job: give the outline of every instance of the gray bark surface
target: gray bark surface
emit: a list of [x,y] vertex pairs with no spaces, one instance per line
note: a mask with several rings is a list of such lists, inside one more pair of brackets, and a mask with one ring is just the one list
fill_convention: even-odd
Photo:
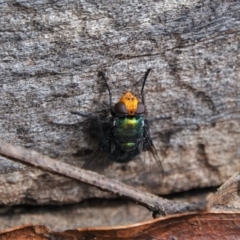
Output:
[[[240,25],[240,5],[238,1],[120,1],[40,1],[0,1],[0,83],[1,95],[0,122],[1,138],[11,143],[35,150],[43,154],[80,167],[90,152],[94,150],[97,142],[92,139],[86,129],[88,119],[71,114],[70,111],[103,114],[108,106],[108,92],[98,75],[98,71],[106,69],[109,84],[112,90],[114,104],[125,90],[130,90],[139,95],[144,73],[148,68],[152,68],[145,87],[145,98],[149,118],[171,118],[153,121],[150,128],[155,146],[162,161],[165,174],[162,186],[154,186],[150,191],[161,194],[183,191],[194,188],[220,185],[240,167],[239,109],[240,65],[239,35]],[[86,198],[108,195],[82,184],[16,163],[0,156],[0,204],[57,204],[78,202]],[[133,180],[138,184],[145,183],[136,173]],[[108,175],[118,175],[114,168]],[[118,180],[124,178],[124,174],[119,173]]]

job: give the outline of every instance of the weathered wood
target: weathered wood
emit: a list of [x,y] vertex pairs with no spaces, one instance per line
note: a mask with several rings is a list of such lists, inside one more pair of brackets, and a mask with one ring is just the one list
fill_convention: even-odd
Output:
[[65,231],[55,232],[43,225],[37,225],[31,224],[20,226],[5,230],[0,232],[0,239],[2,240],[29,239],[29,237],[36,240],[50,240],[91,239],[106,240],[111,239],[120,240],[124,239],[133,240],[158,239],[174,239],[178,238],[183,239],[195,239],[218,240],[220,235],[224,239],[238,239],[240,229],[239,222],[240,216],[239,212],[226,212],[222,211],[218,213],[189,213],[172,215],[158,219],[132,225],[112,227],[90,227],[73,229]]
[[[240,66],[239,52],[240,6],[237,1],[183,1],[154,1],[118,2],[112,1],[62,1],[58,2],[44,1],[6,1],[0,5],[0,41],[1,45],[0,58],[0,70],[1,100],[0,117],[1,138],[18,145],[32,149],[49,156],[78,166],[82,166],[84,153],[94,150],[96,142],[84,130],[87,120],[71,114],[70,111],[92,112],[106,109],[104,102],[108,103],[108,94],[101,79],[97,76],[99,70],[106,69],[107,74],[115,103],[125,90],[132,90],[138,94],[140,89],[141,78],[148,67],[153,69],[146,85],[146,100],[149,118],[160,117],[171,117],[171,119],[154,121],[151,126],[154,143],[163,162],[165,176],[164,185],[151,190],[156,193],[167,193],[201,187],[219,185],[240,167],[239,141],[239,86]],[[85,198],[104,195],[91,188],[83,188],[75,182],[16,164],[1,157],[0,193],[0,204],[32,203],[36,204],[77,202]]]

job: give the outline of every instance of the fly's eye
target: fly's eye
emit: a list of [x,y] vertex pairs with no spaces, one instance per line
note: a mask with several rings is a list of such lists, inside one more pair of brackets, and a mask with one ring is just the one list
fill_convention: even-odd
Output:
[[143,114],[145,111],[145,107],[142,103],[138,103],[138,105],[135,113],[138,114]]
[[127,114],[127,110],[125,104],[121,102],[119,102],[115,104],[114,108],[114,112],[118,114]]

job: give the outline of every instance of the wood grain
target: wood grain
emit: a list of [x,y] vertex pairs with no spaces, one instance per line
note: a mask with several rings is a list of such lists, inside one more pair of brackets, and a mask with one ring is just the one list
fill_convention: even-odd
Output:
[[[240,66],[239,51],[240,7],[237,1],[139,1],[135,2],[123,1],[119,4],[115,1],[12,1],[8,0],[1,3],[0,14],[0,77],[1,94],[0,121],[1,138],[11,143],[32,149],[48,156],[80,167],[87,154],[94,150],[97,143],[89,135],[85,128],[87,120],[69,113],[73,111],[105,113],[109,95],[97,73],[105,68],[115,103],[124,91],[130,90],[139,95],[142,77],[147,68],[152,68],[146,87],[146,101],[149,118],[160,117],[171,117],[171,119],[154,121],[151,126],[152,136],[165,170],[165,178],[162,186],[153,185],[152,192],[162,194],[202,187],[220,185],[240,167],[239,154],[239,88]],[[0,204],[16,204],[25,203],[36,204],[67,203],[78,202],[86,198],[106,195],[91,188],[83,188],[75,182],[18,164],[1,157],[0,162]],[[109,171],[109,176],[124,180],[124,173]],[[137,175],[133,179],[137,186],[144,183],[144,179]]]
[[125,239],[132,240],[137,239],[141,240],[150,239],[209,239],[213,240],[218,239],[220,235],[223,239],[237,239],[239,235],[239,213],[226,213],[222,212],[222,213],[181,214],[165,217],[154,221],[150,221],[125,227],[121,226],[113,228],[85,228],[70,230],[63,232],[52,232],[44,226],[24,226],[7,230],[0,233],[0,240],[13,240],[17,239],[22,240],[29,239],[30,236],[35,239],[43,240],[52,239],[60,240],[83,239],[97,239],[101,240],[112,239]]

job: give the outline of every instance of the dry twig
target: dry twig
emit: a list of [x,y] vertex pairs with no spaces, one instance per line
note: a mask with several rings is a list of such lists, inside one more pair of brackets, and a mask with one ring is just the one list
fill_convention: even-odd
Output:
[[21,162],[21,163],[33,166],[52,173],[60,175],[80,181],[94,186],[102,190],[110,192],[119,196],[127,198],[141,205],[146,207],[153,212],[153,216],[169,214],[173,213],[177,213],[189,211],[196,211],[202,209],[202,204],[195,203],[195,204],[176,201],[171,201],[154,195],[146,192],[144,192],[115,180],[109,179],[104,176],[91,171],[84,170],[62,162],[52,159],[37,152],[32,150],[28,150],[18,146],[14,146],[1,140],[0,141],[0,154],[6,156],[15,161]]

